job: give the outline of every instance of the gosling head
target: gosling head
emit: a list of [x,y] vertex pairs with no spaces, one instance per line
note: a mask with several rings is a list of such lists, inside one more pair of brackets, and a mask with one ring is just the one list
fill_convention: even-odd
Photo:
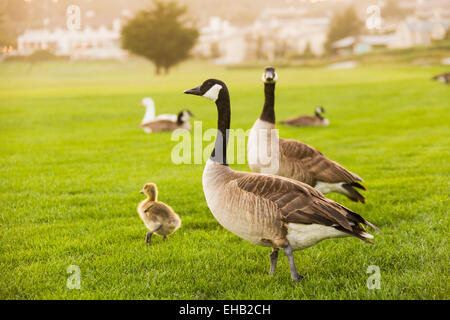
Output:
[[220,93],[226,90],[226,86],[222,81],[215,79],[209,79],[205,81],[204,81],[202,85],[199,86],[192,89],[186,90],[183,92],[186,94],[190,94],[204,97],[214,102],[215,102],[219,99]]
[[154,102],[152,98],[148,97],[144,97],[146,98],[143,98],[140,105],[146,107],[154,106]]
[[262,75],[262,81],[265,83],[276,83],[276,82],[278,79],[278,75],[276,72],[274,67],[269,66],[267,67],[266,67]]
[[150,200],[156,201],[158,193],[158,190],[156,184],[152,183],[146,183],[140,193],[144,194],[150,198]]

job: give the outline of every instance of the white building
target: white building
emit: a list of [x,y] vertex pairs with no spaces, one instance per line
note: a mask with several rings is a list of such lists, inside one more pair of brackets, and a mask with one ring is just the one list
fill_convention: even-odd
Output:
[[115,20],[113,30],[102,26],[97,29],[87,27],[82,30],[69,30],[57,29],[53,31],[46,29],[27,30],[24,34],[18,37],[17,42],[19,55],[28,55],[37,50],[48,50],[56,55],[69,56],[75,60],[106,59],[124,59],[128,54],[121,49],[120,38],[120,21]]
[[281,27],[279,34],[280,38],[286,41],[294,52],[299,54],[303,54],[308,45],[313,55],[320,56],[324,53],[330,19],[325,17],[326,18],[301,18],[294,22]]
[[433,40],[440,40],[444,38],[446,34],[448,27],[448,22],[442,21],[424,21],[416,19],[408,19],[399,23],[395,32],[395,40],[392,44],[391,48],[403,48],[422,45],[423,46],[430,45]]
[[302,55],[308,46],[313,54],[319,56],[323,54],[330,21],[329,17],[314,18],[302,17],[308,11],[304,9],[288,8],[270,8],[264,10],[254,23],[245,27],[237,27],[218,17],[212,17],[206,27],[200,29],[200,35],[198,43],[194,50],[194,54],[204,57],[214,58],[216,63],[223,64],[237,64],[245,61],[263,59],[271,61],[280,56],[289,55]]

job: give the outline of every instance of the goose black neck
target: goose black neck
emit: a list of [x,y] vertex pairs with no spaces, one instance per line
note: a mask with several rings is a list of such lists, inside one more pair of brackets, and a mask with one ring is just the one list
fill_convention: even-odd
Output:
[[182,115],[183,117],[183,112],[180,112],[177,116],[177,125],[179,125],[183,124]]
[[316,117],[320,119],[321,120],[323,120],[324,119],[321,114],[320,112],[316,111],[315,113]]
[[264,85],[265,101],[262,113],[260,117],[261,120],[271,123],[275,124],[275,116],[274,107],[275,93],[274,95],[275,89],[275,82],[271,82],[273,83],[265,83]]
[[218,163],[223,165],[228,166],[227,157],[227,147],[231,116],[230,99],[227,87],[223,87],[219,94],[216,104],[218,112],[217,136],[215,142],[215,146],[211,154],[210,159]]

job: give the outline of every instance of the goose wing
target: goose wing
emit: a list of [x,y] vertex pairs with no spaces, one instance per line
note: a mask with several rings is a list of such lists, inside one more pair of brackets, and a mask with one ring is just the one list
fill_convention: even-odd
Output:
[[313,116],[306,115],[304,116],[300,116],[296,118],[293,118],[282,121],[283,124],[291,125],[296,126],[306,126],[313,125],[319,123],[318,118]]
[[[337,163],[329,159],[316,149],[304,143],[294,140],[283,139],[279,138],[280,153],[291,161],[299,161],[299,166],[301,166],[304,171],[306,169],[317,180],[334,183],[344,182],[351,184],[357,181],[363,181],[359,176],[349,171]],[[363,186],[358,183],[358,187],[365,189]]]
[[147,123],[141,124],[141,128],[147,128],[152,130],[153,131],[167,131],[174,130],[176,127],[176,122],[163,119],[165,120],[155,120]]
[[281,220],[287,223],[310,224],[317,224],[326,226],[330,226],[366,241],[364,236],[365,232],[364,228],[360,224],[369,226],[377,230],[379,229],[351,210],[331,200],[326,198],[318,191],[306,184],[291,179],[270,175],[253,174],[247,173],[236,179],[237,186],[242,190],[250,193],[256,196],[270,201],[275,204],[281,215]]

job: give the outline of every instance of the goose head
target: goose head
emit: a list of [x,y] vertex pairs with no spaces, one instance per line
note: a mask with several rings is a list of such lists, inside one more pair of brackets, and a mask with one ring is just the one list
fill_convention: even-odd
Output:
[[194,116],[190,111],[186,109],[179,112],[177,116],[177,123],[181,124],[190,120]]
[[157,199],[158,191],[156,184],[152,183],[146,183],[140,193],[144,194],[151,199],[155,200]]
[[265,83],[275,83],[278,79],[278,75],[276,72],[274,67],[269,66],[267,67],[266,67],[262,75],[262,81]]
[[320,118],[322,118],[322,114],[325,113],[325,109],[321,106],[317,106],[319,107],[316,107],[315,111],[315,115]]
[[221,93],[226,86],[222,81],[215,79],[209,79],[205,81],[204,81],[202,85],[199,86],[192,89],[186,90],[183,92],[186,94],[190,94],[204,97],[216,103],[219,98]]
[[140,105],[146,107],[154,107],[154,103],[153,99],[149,97],[144,97],[146,98],[143,98]]

